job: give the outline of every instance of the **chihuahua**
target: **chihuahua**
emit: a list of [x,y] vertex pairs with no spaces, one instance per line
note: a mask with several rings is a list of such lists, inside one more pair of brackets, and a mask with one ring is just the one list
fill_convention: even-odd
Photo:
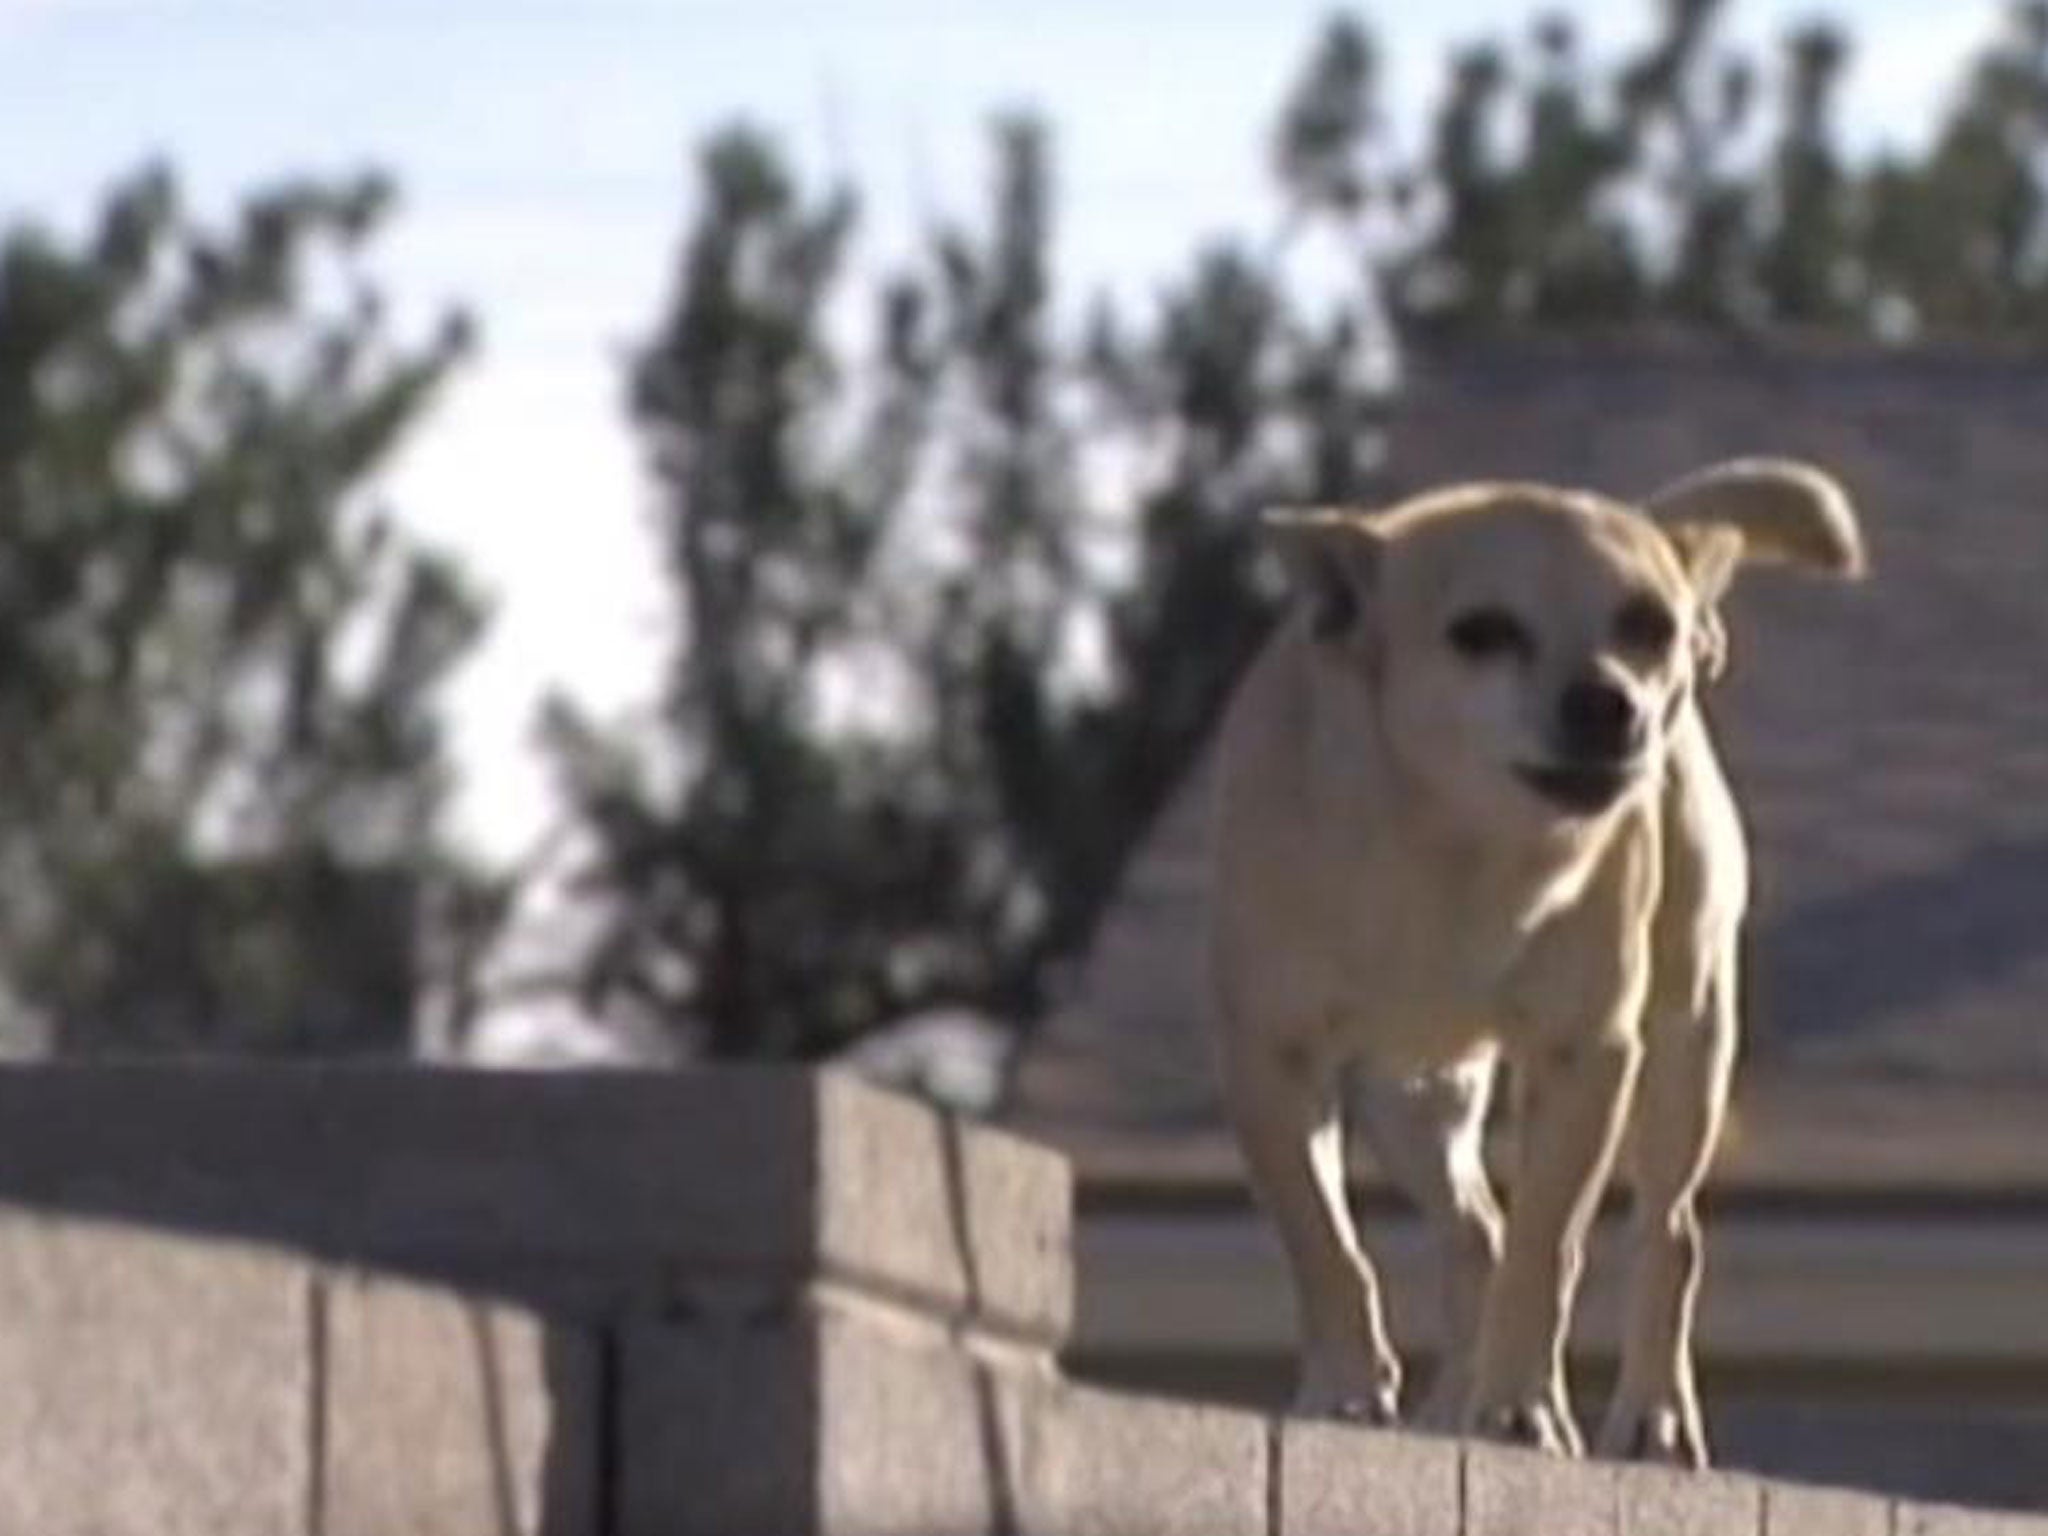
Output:
[[[1222,724],[1209,942],[1226,1100],[1256,1193],[1279,1229],[1295,1286],[1301,1346],[1297,1412],[1392,1422],[1402,1386],[1374,1272],[1345,1201],[1342,1105],[1349,1104],[1382,1168],[1424,1211],[1438,1255],[1447,1345],[1422,1421],[1580,1455],[1563,1353],[1588,1228],[1622,1142],[1634,1199],[1622,1373],[1597,1445],[1604,1452],[1699,1466],[1708,1459],[1690,1353],[1702,1249],[1695,1202],[1723,1117],[1737,1037],[1736,941],[1748,894],[1745,836],[1697,697],[1725,660],[1719,601],[1744,562],[1773,562],[1852,579],[1866,567],[1858,524],[1842,487],[1815,467],[1780,460],[1735,460],[1688,477],[1637,508],[1581,491],[1507,482],[1453,486],[1375,514],[1325,511],[1268,514],[1295,595],[1292,610],[1242,681]],[[1497,1071],[1505,1066],[1514,1097],[1513,1203],[1504,1219],[1491,1186],[1481,1138]]]

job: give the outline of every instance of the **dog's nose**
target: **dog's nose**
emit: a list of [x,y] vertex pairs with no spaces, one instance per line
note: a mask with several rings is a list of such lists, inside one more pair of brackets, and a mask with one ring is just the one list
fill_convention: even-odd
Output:
[[1641,717],[1627,692],[1614,682],[1596,677],[1577,679],[1565,687],[1559,703],[1562,743],[1569,755],[1580,758],[1617,759],[1632,756],[1640,745]]

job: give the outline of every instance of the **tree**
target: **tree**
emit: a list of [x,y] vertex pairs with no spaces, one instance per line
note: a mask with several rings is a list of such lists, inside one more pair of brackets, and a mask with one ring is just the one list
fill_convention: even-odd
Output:
[[[2005,33],[1973,64],[1929,150],[1917,158],[1890,149],[1861,162],[1843,151],[1836,122],[1854,54],[1847,34],[1825,22],[1793,30],[1773,68],[1718,41],[1726,0],[1663,0],[1660,29],[1645,47],[1598,70],[1584,59],[1566,18],[1540,18],[1523,47],[1480,41],[1459,52],[1438,100],[1425,153],[1380,179],[1407,190],[1401,211],[1361,232],[1362,257],[1382,273],[1392,307],[1410,334],[1588,330],[1646,323],[1726,332],[1778,327],[1896,341],[1933,333],[2010,337],[2047,319],[2048,244],[2042,176],[2048,141],[2048,9],[2037,0],[2013,4]],[[1359,24],[1337,19],[1304,79],[1326,78],[1338,43]],[[1328,131],[1351,134],[1350,158],[1359,158],[1366,128],[1348,120]]]
[[2048,5],[2028,0],[2010,7],[2006,31],[1976,60],[1923,161],[1916,164],[1892,154],[1882,157],[1866,179],[1867,261],[1873,312],[1879,325],[1893,334],[1935,333],[1997,336],[2034,335],[2048,322],[2048,200],[2042,181],[2043,152],[2048,152]]
[[582,983],[591,1005],[696,1021],[711,1055],[813,1053],[926,989],[953,964],[939,933],[969,874],[922,804],[937,791],[933,769],[878,732],[830,728],[835,668],[859,668],[861,641],[888,623],[868,580],[906,495],[931,389],[923,293],[900,286],[885,295],[879,379],[851,447],[834,447],[828,427],[844,424],[839,371],[821,330],[854,212],[844,193],[806,200],[765,138],[740,128],[715,138],[702,155],[702,208],[681,260],[672,309],[637,359],[629,402],[667,502],[659,529],[685,632],[670,666],[662,714],[669,762],[605,735],[565,704],[553,708],[550,724],[573,792],[599,848],[598,883],[614,913]]
[[1830,26],[1812,24],[1791,36],[1781,129],[1764,182],[1770,221],[1758,253],[1758,284],[1770,318],[1777,322],[1822,327],[1856,323],[1858,269],[1847,176],[1834,142],[1833,114],[1849,52],[1845,38]]
[[0,971],[14,1000],[14,1031],[39,1030],[58,1051],[205,1049],[277,1051],[403,1044],[413,985],[413,915],[424,881],[454,872],[436,834],[445,781],[437,691],[479,630],[480,606],[451,560],[403,540],[369,495],[373,477],[434,399],[468,339],[458,317],[417,348],[395,343],[360,258],[393,206],[386,181],[292,182],[251,196],[221,228],[197,219],[168,171],[150,168],[115,188],[86,236],[69,244],[32,225],[12,230],[0,249],[0,743]]
[[[763,136],[734,130],[711,143],[672,305],[636,368],[632,404],[664,500],[661,526],[684,625],[657,744],[635,743],[557,707],[554,734],[597,856],[589,877],[610,915],[585,977],[596,1006],[638,1007],[679,1026],[707,1054],[816,1054],[920,1007],[963,1003],[1026,1024],[1048,1007],[1060,965],[1083,949],[1136,842],[1181,775],[1271,608],[1251,557],[1252,513],[1273,501],[1359,494],[1372,472],[1384,387],[1366,361],[1376,334],[1355,293],[1320,318],[1290,308],[1270,270],[1240,248],[1211,250],[1147,321],[1131,327],[1105,304],[1078,342],[1063,327],[1051,259],[1052,157],[1037,124],[999,122],[986,221],[935,232],[928,258],[880,289],[870,359],[857,365],[831,330],[853,215],[844,192],[806,198]],[[1289,215],[1296,226],[1325,216],[1326,185]]]
[[1357,219],[1381,191],[1383,168],[1374,162],[1383,126],[1378,98],[1379,51],[1371,34],[1358,18],[1339,14],[1331,19],[1281,111],[1272,146],[1273,172],[1288,206],[1289,230],[1321,216],[1349,223]]

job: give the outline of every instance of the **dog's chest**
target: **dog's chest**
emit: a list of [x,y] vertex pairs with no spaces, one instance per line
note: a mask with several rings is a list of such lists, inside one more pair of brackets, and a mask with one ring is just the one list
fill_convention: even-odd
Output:
[[1422,1068],[1461,1057],[1493,1033],[1525,943],[1512,924],[1484,914],[1464,914],[1449,923],[1426,897],[1367,904],[1357,909],[1339,953],[1330,1001],[1333,1030],[1354,1050],[1393,1068]]
[[1584,881],[1571,881],[1539,893],[1410,883],[1349,904],[1330,1001],[1332,1027],[1349,1049],[1389,1070],[1421,1070],[1461,1059],[1482,1043],[1497,1041],[1504,1026],[1520,1012],[1521,996],[1530,983],[1530,960],[1554,924],[1571,921]]

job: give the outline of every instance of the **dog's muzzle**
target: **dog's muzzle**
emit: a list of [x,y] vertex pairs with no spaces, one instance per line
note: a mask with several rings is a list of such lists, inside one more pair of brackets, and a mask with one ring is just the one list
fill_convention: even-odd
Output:
[[1550,764],[1517,766],[1516,773],[1539,797],[1576,816],[1598,814],[1616,803],[1643,774],[1646,723],[1634,699],[1613,680],[1589,674],[1570,682],[1559,697],[1555,727],[1556,757]]
[[1642,752],[1647,722],[1631,694],[1616,681],[1595,674],[1577,678],[1565,687],[1558,701],[1555,727],[1560,754],[1575,763],[1618,764]]

